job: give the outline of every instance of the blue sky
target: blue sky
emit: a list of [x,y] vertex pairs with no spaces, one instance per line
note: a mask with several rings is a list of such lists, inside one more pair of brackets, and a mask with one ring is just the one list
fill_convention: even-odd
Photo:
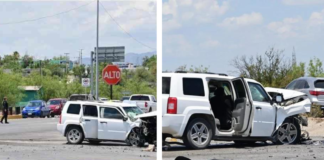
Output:
[[262,54],[271,47],[285,50],[284,54],[286,58],[291,58],[294,46],[298,62],[307,62],[315,56],[324,61],[324,0],[281,0],[283,1],[238,0],[163,0],[163,70],[174,71],[181,65],[194,66],[202,65],[209,68],[210,72],[216,72],[236,74],[231,62],[235,57],[245,55],[249,56],[252,55]]
[[[80,49],[83,49],[84,57],[89,57],[96,44],[96,4],[94,0],[88,0],[84,1],[17,1],[13,2],[7,1],[0,1],[0,55],[10,54],[16,51],[22,54],[28,53],[38,59],[50,58],[54,56],[64,55],[64,53],[70,53],[70,58],[75,59],[79,54]],[[109,17],[100,5],[100,25],[99,38],[100,36],[99,46],[125,46],[127,53],[141,53],[154,51],[156,47],[156,2],[153,0],[142,0],[140,1],[132,0],[126,1],[100,1],[114,18],[123,28],[137,39],[152,48],[148,48],[136,42],[122,31]],[[88,3],[92,1],[90,4],[67,13],[41,20],[23,23],[7,25],[1,25],[3,23],[22,21],[50,15],[69,10]]]

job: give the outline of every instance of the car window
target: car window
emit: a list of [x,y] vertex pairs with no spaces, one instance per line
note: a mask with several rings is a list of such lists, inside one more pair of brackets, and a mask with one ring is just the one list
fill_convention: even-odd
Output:
[[233,83],[235,91],[237,98],[246,98],[246,92],[244,86],[244,85],[241,79],[233,81]]
[[290,89],[293,90],[297,81],[296,80],[292,82],[286,87],[286,89]]
[[170,94],[170,89],[171,77],[162,77],[162,94]]
[[183,93],[184,95],[199,96],[205,96],[204,87],[203,82],[201,78],[183,78]]
[[51,100],[47,103],[50,105],[58,105],[62,102],[59,100]]
[[81,108],[80,104],[70,104],[67,111],[68,114],[77,114],[77,116],[80,112],[80,108]]
[[70,101],[84,100],[88,100],[88,97],[85,95],[75,95],[70,97]]
[[153,102],[157,102],[154,96],[151,96]]
[[84,111],[83,109],[83,114],[84,116],[93,117],[98,117],[98,113],[97,106],[88,105],[84,105],[83,107]]
[[149,101],[150,100],[148,96],[136,95],[135,95],[131,97],[131,100],[135,101],[133,100],[138,101]]
[[252,97],[253,101],[264,102],[270,102],[270,99],[266,92],[260,84],[248,82],[248,83]]
[[324,90],[324,80],[318,80],[314,82],[315,89],[316,88],[323,88]]
[[123,119],[123,117],[121,113],[116,109],[115,108],[101,107],[100,110],[100,116],[101,118],[116,119]]
[[302,80],[298,80],[295,85],[294,89],[300,89],[309,88],[309,86],[307,82],[308,81]]

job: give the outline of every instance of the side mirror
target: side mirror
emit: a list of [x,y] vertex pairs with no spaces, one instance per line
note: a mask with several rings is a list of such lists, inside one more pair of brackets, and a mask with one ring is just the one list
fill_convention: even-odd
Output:
[[273,98],[271,102],[271,104],[276,103],[281,103],[285,100],[284,99],[282,94],[276,94]]
[[123,121],[127,121],[128,119],[128,117],[124,116],[123,119]]

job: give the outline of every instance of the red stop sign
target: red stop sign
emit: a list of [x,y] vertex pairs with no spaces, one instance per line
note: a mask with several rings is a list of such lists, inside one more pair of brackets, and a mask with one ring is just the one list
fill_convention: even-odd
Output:
[[112,85],[114,85],[118,83],[120,81],[122,73],[121,75],[121,73],[120,68],[119,70],[118,66],[114,65],[108,65],[103,69],[102,74],[103,79],[107,84]]

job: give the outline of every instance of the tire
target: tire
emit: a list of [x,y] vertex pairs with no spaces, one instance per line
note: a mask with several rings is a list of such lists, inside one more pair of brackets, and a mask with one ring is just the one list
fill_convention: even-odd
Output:
[[92,140],[88,140],[88,142],[92,145],[97,145],[101,143],[101,141]]
[[80,144],[82,143],[84,139],[84,135],[82,129],[80,127],[74,126],[70,126],[72,127],[69,127],[66,133],[66,137],[68,142],[68,144]]
[[185,145],[189,148],[194,149],[202,149],[208,147],[212,138],[213,134],[211,125],[205,119],[201,118],[196,118],[192,120],[191,120],[187,126],[183,136],[183,140]]
[[286,119],[278,129],[274,138],[274,143],[277,144],[295,144],[300,142],[301,134],[301,130],[300,126],[298,122],[299,121],[294,118],[289,118],[291,119]]
[[145,140],[143,136],[139,135],[133,130],[129,133],[129,135],[126,141],[127,145],[132,146],[143,147],[145,143]]
[[55,116],[52,112],[51,115],[52,118]]
[[150,107],[149,112],[152,112],[152,108],[151,109]]

